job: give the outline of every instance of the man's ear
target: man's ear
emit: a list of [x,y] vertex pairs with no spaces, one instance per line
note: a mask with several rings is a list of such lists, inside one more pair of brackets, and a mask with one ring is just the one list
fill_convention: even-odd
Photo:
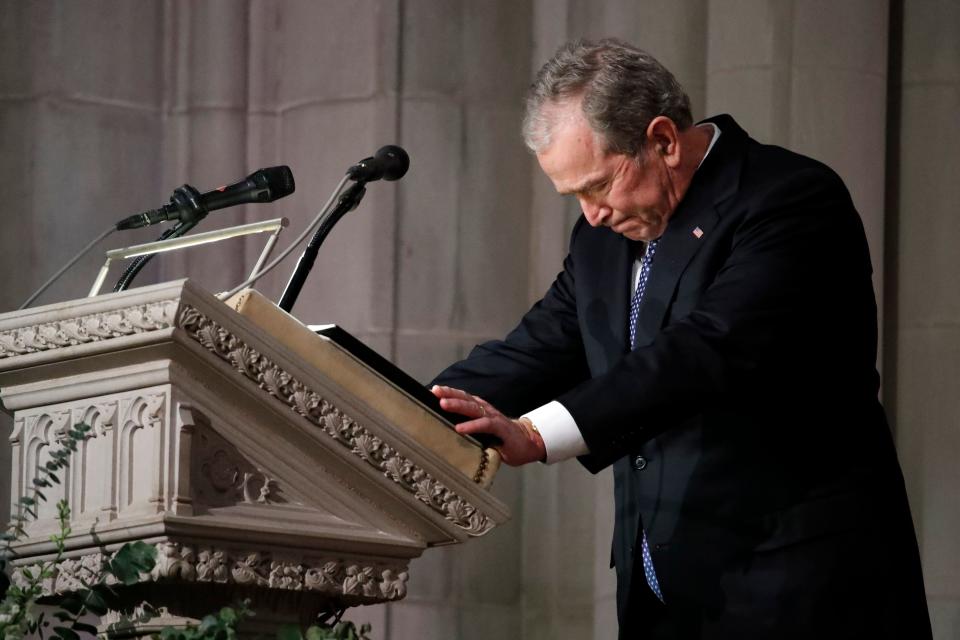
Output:
[[679,133],[675,123],[670,118],[661,115],[654,118],[649,124],[646,131],[647,144],[654,155],[662,158],[667,165],[674,168],[680,164]]

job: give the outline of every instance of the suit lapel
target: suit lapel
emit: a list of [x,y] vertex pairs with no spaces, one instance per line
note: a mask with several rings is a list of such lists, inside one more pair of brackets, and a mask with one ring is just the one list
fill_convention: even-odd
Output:
[[[617,277],[611,280],[617,284],[611,291],[611,299],[612,317],[621,319],[628,318],[631,292],[631,284],[630,279],[632,264],[636,257],[637,243],[620,236],[617,249],[611,260],[612,265],[616,270]],[[623,345],[628,338],[629,328],[627,321],[614,322],[614,332],[615,344]],[[615,362],[624,352],[612,354],[611,362]]]
[[620,360],[626,351],[630,294],[630,276],[632,263],[635,258],[637,244],[604,228],[595,231],[605,237],[597,248],[598,268],[591,271],[591,286],[585,287],[594,295],[582,311],[590,333],[585,336],[588,357],[593,375],[600,375]]
[[660,331],[680,278],[687,266],[702,246],[710,240],[710,235],[719,218],[718,206],[736,191],[743,157],[743,147],[747,139],[745,134],[728,115],[710,119],[721,129],[721,135],[716,145],[696,173],[688,190],[671,219],[657,247],[638,317],[636,347],[649,346]]

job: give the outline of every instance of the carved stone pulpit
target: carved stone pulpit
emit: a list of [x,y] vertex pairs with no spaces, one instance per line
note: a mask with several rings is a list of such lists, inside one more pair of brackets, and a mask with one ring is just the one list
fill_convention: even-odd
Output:
[[[496,463],[491,452],[454,433],[444,421],[348,356],[314,360],[186,279],[133,290],[0,315],[0,396],[5,410],[13,415],[11,486],[13,502],[25,494],[64,432],[86,422],[93,431],[71,457],[69,468],[26,528],[29,537],[17,543],[13,577],[21,580],[23,568],[54,555],[50,534],[58,530],[55,503],[64,497],[73,509],[67,558],[45,587],[48,593],[64,593],[98,577],[104,560],[124,543],[141,540],[157,547],[155,570],[130,587],[116,586],[123,602],[100,622],[102,630],[115,637],[149,633],[167,624],[186,624],[235,600],[250,597],[262,628],[280,622],[309,623],[318,614],[350,606],[398,600],[406,594],[410,561],[432,546],[459,543],[484,534],[509,519],[507,508],[487,491]],[[456,451],[456,464],[440,449],[430,446],[430,429]],[[418,429],[408,429],[406,415],[419,419]],[[476,470],[462,462],[476,458]]]

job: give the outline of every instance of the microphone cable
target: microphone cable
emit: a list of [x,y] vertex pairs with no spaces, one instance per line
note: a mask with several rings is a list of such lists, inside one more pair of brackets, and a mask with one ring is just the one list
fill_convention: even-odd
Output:
[[[198,190],[190,185],[185,184],[175,190],[171,200],[183,213],[177,224],[163,232],[158,240],[163,240],[183,236],[193,228],[208,215],[209,211],[202,201],[202,196]],[[156,253],[136,257],[125,270],[115,285],[113,291],[118,292],[126,290],[134,278]]]
[[[137,274],[141,271],[148,261],[155,257],[156,253],[137,256],[125,270],[114,287],[113,292],[118,292],[126,290],[130,285]],[[198,224],[199,220],[180,221],[176,225],[164,231],[158,239],[159,241],[183,236]]]
[[112,224],[107,229],[85,247],[52,276],[23,303],[17,309],[22,310],[28,307],[44,292],[69,269],[95,246],[116,230],[116,226]]
[[348,174],[342,178],[326,202],[311,222],[296,239],[268,264],[236,287],[226,292],[216,295],[220,300],[224,300],[251,285],[264,275],[273,269],[307,238],[314,228],[323,223],[329,215],[333,203],[337,197],[341,195],[344,185],[352,177]]

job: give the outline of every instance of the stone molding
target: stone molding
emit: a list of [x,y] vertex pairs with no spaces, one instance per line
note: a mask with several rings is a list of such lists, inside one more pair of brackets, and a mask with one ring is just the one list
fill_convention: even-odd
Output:
[[120,309],[97,313],[0,332],[0,359],[62,348],[152,331],[170,328],[173,324],[179,299],[169,299],[142,304]]
[[176,326],[206,349],[232,366],[235,370],[284,403],[297,413],[318,426],[332,439],[377,470],[472,537],[483,535],[495,526],[493,520],[433,477],[303,383],[194,307],[184,304],[176,318]]
[[[226,584],[293,591],[315,592],[338,597],[348,597],[358,603],[367,604],[401,599],[407,594],[408,566],[399,564],[366,564],[350,559],[289,554],[282,555],[254,549],[236,549],[164,541],[153,544],[157,551],[157,562],[151,573],[140,575],[141,583],[169,581]],[[43,585],[45,595],[66,593],[94,584],[104,576],[104,568],[111,558],[111,554],[99,551],[63,560],[57,568],[54,576]],[[12,581],[21,586],[28,584],[22,572],[28,569],[36,573],[40,564],[19,565],[13,570]],[[108,574],[107,585],[116,584],[116,580]]]

